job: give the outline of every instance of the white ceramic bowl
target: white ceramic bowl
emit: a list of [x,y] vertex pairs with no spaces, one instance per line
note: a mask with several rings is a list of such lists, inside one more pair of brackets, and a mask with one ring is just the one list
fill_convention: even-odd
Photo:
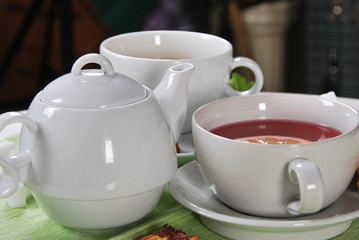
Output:
[[[320,98],[321,97],[290,94],[262,94],[251,96],[237,97],[219,100],[208,104],[198,109],[194,114],[192,119],[195,154],[204,178],[212,188],[219,199],[236,210],[254,215],[270,217],[289,217],[316,212],[330,205],[343,193],[350,182],[357,167],[359,150],[359,138],[358,134],[359,114],[355,109],[339,102]],[[214,134],[210,131],[219,126],[231,123],[259,119],[280,119],[306,121],[329,126],[337,129],[343,133],[338,136],[321,141],[299,144],[279,145],[248,143],[223,137]],[[295,162],[296,169],[292,170]],[[301,173],[300,169],[305,169]]]
[[[184,133],[191,132],[191,117],[194,111],[202,105],[225,96],[233,96],[253,94],[260,92],[263,85],[263,73],[257,63],[250,59],[243,57],[232,58],[232,47],[231,43],[224,39],[214,35],[196,32],[186,31],[175,31],[161,30],[159,31],[144,31],[127,33],[114,36],[103,41],[100,46],[100,53],[107,57],[112,63],[116,72],[122,73],[130,77],[151,89],[155,88],[169,67],[179,63],[190,63],[195,66],[195,70],[188,87],[188,101],[186,118],[183,130]],[[244,67],[252,71],[255,77],[255,84],[250,90],[241,92],[233,90],[228,84],[231,71],[238,67]]]

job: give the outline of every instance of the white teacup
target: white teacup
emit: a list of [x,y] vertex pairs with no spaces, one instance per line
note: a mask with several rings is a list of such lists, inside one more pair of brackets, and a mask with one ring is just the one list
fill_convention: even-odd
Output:
[[[199,107],[211,101],[216,100],[223,96],[225,92],[230,96],[254,94],[260,92],[263,85],[263,75],[261,69],[256,62],[250,59],[243,57],[232,58],[232,45],[226,40],[216,36],[202,33],[182,31],[143,31],[123,34],[112,37],[103,41],[100,47],[100,53],[108,58],[113,64],[115,71],[127,75],[142,84],[152,89],[158,85],[158,81],[152,81],[155,79],[160,79],[169,67],[181,62],[192,63],[195,67],[195,71],[189,84],[187,115],[183,130],[184,133],[191,131],[191,117],[194,111]],[[254,73],[255,79],[255,84],[250,90],[243,92],[234,91],[228,84],[231,71],[238,67],[245,67],[250,69]]]
[[[326,100],[316,96],[293,94],[261,94],[252,96],[227,98],[210,103],[200,108],[194,113],[192,121],[195,155],[200,167],[201,173],[221,201],[236,210],[253,215],[269,217],[285,217],[298,216],[317,212],[328,206],[339,198],[345,190],[353,177],[357,166],[359,149],[358,136],[359,113],[351,107],[336,101]],[[341,131],[340,135],[323,140],[312,142],[286,145],[249,143],[231,139],[214,134],[210,131],[220,126],[232,123],[261,119],[281,119],[311,122],[331,127]]]

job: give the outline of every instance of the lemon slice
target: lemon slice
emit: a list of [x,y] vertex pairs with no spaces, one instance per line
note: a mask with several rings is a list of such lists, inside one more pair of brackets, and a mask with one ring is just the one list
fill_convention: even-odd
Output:
[[255,136],[239,138],[235,139],[236,140],[244,142],[252,143],[267,144],[281,144],[279,145],[288,144],[297,144],[311,142],[308,140],[304,139],[295,137],[283,136],[267,135],[263,135],[265,136]]

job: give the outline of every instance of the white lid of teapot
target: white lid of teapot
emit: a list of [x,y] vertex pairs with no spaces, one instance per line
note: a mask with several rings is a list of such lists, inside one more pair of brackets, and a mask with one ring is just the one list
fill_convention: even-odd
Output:
[[[91,53],[82,56],[75,62],[70,73],[62,76],[54,80],[42,90],[40,97],[41,101],[54,106],[83,109],[99,109],[108,108],[126,105],[137,102],[145,98],[146,98],[146,90],[142,85],[130,78],[122,74],[115,73],[111,62],[105,57],[99,54]],[[100,65],[102,69],[91,69],[81,70],[87,63],[95,63]]]

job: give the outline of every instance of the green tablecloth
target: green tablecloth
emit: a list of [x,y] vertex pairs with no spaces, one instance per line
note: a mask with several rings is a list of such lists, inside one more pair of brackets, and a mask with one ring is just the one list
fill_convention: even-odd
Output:
[[[6,199],[0,199],[0,239],[85,239],[89,240],[94,239],[140,239],[144,236],[158,231],[163,225],[167,223],[186,232],[187,234],[192,235],[197,234],[201,240],[214,240],[227,239],[207,229],[200,221],[198,215],[192,212],[181,205],[174,199],[166,188],[157,206],[149,215],[139,222],[112,232],[94,233],[77,232],[66,228],[59,225],[55,222],[47,217],[39,208],[37,204],[32,197],[27,200],[27,206],[24,208],[15,209],[8,207]],[[359,239],[359,218],[357,218],[346,232],[334,238],[336,240],[355,240]],[[179,164],[182,165],[184,161]]]

